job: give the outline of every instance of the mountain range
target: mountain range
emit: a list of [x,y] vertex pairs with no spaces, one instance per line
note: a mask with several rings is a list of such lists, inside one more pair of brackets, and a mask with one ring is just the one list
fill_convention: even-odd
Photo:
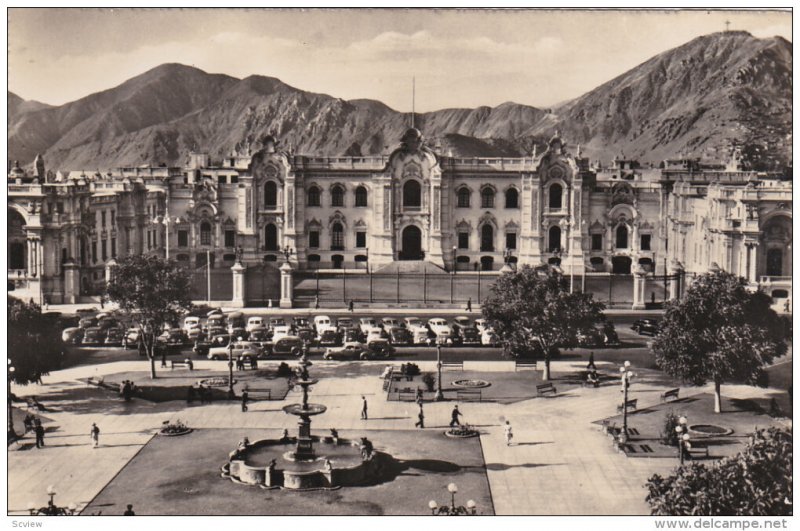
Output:
[[[792,46],[783,38],[758,39],[746,32],[726,32],[703,36],[654,57],[576,99],[547,110],[510,102],[493,107],[457,108],[415,114],[414,121],[430,143],[455,156],[518,156],[530,154],[535,144],[540,150],[557,130],[574,153],[578,144],[584,156],[606,162],[619,155],[655,165],[666,157],[689,156],[725,161],[734,145],[739,147],[752,168],[770,169],[791,163],[792,89]],[[395,147],[410,121],[410,114],[398,112],[376,100],[347,100],[294,88],[273,77],[252,76],[241,79],[178,64],[163,64],[110,89],[56,107],[8,94],[8,157],[29,165],[37,153],[42,153],[49,169],[102,169],[138,165],[181,165],[192,147],[211,153],[212,160],[228,155],[235,146],[255,142],[270,132],[297,154],[324,156],[381,154]]]

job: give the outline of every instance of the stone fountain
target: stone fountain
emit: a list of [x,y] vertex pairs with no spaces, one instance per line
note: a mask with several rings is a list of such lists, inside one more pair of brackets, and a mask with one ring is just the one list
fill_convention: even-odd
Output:
[[291,461],[314,461],[316,457],[313,446],[313,439],[311,435],[311,417],[326,412],[326,406],[319,404],[308,404],[308,388],[312,385],[318,383],[318,379],[309,378],[308,367],[313,364],[307,358],[307,349],[304,347],[302,356],[299,362],[298,378],[294,383],[302,388],[302,404],[292,404],[282,407],[285,413],[299,417],[298,426],[298,434],[294,451],[289,452],[284,456]]

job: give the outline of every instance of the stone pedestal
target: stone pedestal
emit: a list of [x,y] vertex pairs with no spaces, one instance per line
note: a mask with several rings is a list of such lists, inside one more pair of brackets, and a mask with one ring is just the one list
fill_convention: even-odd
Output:
[[646,271],[637,263],[633,276],[633,280],[634,284],[633,288],[633,299],[634,297],[632,308],[634,310],[642,310],[646,308],[645,299],[645,289]]
[[233,291],[231,305],[235,307],[244,307],[246,300],[245,275],[246,267],[241,262],[237,262],[231,267],[232,275],[232,283]]
[[292,268],[290,264],[287,262],[280,267],[281,279],[281,298],[279,304],[280,308],[292,308],[293,304],[293,285]]
[[69,261],[63,264],[64,272],[64,293],[63,302],[66,304],[75,304],[80,302],[80,269],[78,265],[73,262]]

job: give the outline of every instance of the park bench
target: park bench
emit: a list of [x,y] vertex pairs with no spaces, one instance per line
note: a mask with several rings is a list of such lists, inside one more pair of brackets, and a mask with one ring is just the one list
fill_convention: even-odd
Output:
[[541,384],[536,386],[537,394],[540,396],[550,393],[554,395],[558,393],[552,382],[547,382],[549,383]]
[[251,400],[271,400],[271,389],[267,388],[247,388],[248,398]]
[[442,369],[445,370],[459,370],[463,371],[463,362],[442,362]]
[[189,371],[193,370],[193,362],[190,360],[171,360],[170,363],[170,368],[171,370],[182,366],[188,367]]
[[707,458],[709,457],[709,449],[708,445],[702,444],[692,443],[691,448],[686,450],[690,457],[699,456],[703,456]]
[[388,391],[391,383],[391,380],[389,379],[385,379],[383,383],[383,390],[384,392]]
[[407,388],[403,388],[405,389],[398,390],[398,401],[408,401],[412,402],[416,400],[417,393],[415,389]]
[[667,391],[661,394],[661,401],[664,402],[668,400],[670,398],[678,399],[679,397],[679,388],[675,388]]
[[637,409],[637,405],[638,399],[634,399],[624,402],[624,404],[617,405],[617,412],[623,412],[623,410],[627,409],[631,409],[635,410]]
[[516,361],[515,364],[515,372],[523,370],[537,370],[537,361],[528,362],[524,362]]
[[457,390],[457,401],[482,401],[482,394],[481,390]]

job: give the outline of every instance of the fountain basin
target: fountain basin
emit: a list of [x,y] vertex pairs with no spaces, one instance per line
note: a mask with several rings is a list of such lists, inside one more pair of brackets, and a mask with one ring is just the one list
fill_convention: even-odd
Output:
[[327,409],[327,407],[321,404],[313,404],[309,403],[305,409],[302,404],[292,404],[285,406],[282,408],[285,413],[297,416],[307,415],[308,416],[318,415],[324,413]]

